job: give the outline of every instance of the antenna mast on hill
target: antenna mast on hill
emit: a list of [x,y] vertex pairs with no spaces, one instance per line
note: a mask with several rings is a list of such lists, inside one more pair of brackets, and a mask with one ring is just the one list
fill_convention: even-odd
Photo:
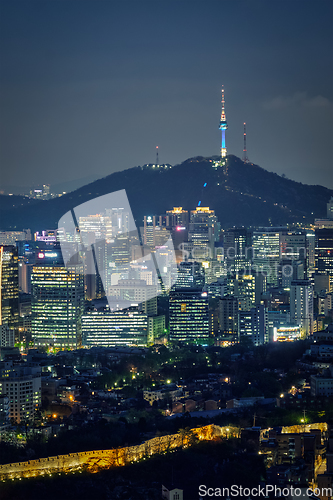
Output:
[[244,139],[243,154],[242,161],[245,163],[249,163],[249,160],[247,154],[246,136],[246,124],[244,121]]
[[156,164],[158,167],[159,163],[159,159],[158,150],[158,146],[156,146]]

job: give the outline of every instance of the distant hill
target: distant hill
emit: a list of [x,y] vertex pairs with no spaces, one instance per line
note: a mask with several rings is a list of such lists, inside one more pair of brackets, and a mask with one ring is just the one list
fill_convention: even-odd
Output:
[[0,196],[0,230],[9,230],[29,228],[33,231],[56,228],[59,218],[70,209],[98,196],[122,189],[126,190],[133,213],[138,225],[141,225],[144,215],[162,214],[176,206],[181,206],[185,209],[193,210],[201,200],[201,206],[208,206],[215,211],[223,228],[235,226],[257,226],[282,225],[299,222],[311,222],[315,218],[325,217],[327,201],[333,196],[333,191],[322,186],[305,185],[280,176],[251,163],[245,164],[237,157],[230,155],[227,159],[226,167],[212,168],[217,157],[205,158],[201,157],[191,158],[179,165],[167,168],[149,166],[132,168],[121,172],[117,172],[82,187],[59,198],[46,201],[30,200],[16,196]]

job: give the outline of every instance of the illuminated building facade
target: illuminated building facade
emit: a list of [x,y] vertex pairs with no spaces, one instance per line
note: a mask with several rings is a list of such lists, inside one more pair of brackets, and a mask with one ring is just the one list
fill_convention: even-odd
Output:
[[295,280],[291,282],[290,299],[290,317],[292,324],[301,326],[302,334],[306,336],[313,334],[313,287],[309,280]]
[[250,274],[236,274],[229,277],[228,280],[228,290],[229,294],[235,296],[238,300],[238,306],[239,310],[248,311],[255,305],[256,301],[256,280],[257,276]]
[[104,311],[96,311],[86,312],[82,317],[82,333],[83,345],[88,347],[95,346],[113,347],[118,346],[146,346],[148,342],[148,317],[134,308],[129,308],[131,309],[112,312],[108,310]]
[[306,250],[307,246],[306,235],[305,231],[293,232],[286,231],[282,231],[280,235],[280,245],[281,259],[296,260],[302,260],[306,265]]
[[57,240],[57,230],[43,230],[41,233],[37,232],[34,235],[34,240],[37,241],[48,243],[55,243]]
[[32,297],[31,301],[32,319],[32,337],[36,346],[44,346],[51,347],[55,349],[75,349],[81,345],[81,317],[83,312],[84,300],[83,266],[79,264],[66,267],[39,263],[33,267],[32,280]]
[[306,234],[307,257],[307,259],[306,265],[307,271],[311,271],[314,269],[315,265],[315,240],[316,242],[315,236],[315,232],[310,232],[309,230]]
[[315,260],[315,269],[318,274],[329,274],[331,283],[331,288],[333,288],[333,228],[324,228],[322,229],[316,229],[315,233],[316,237]]
[[245,270],[249,264],[251,256],[251,236],[249,231],[244,228],[235,228],[224,232],[223,235],[224,261],[226,265],[228,273],[236,273]]
[[153,344],[155,340],[164,336],[165,334],[165,317],[164,315],[160,315],[158,316],[148,316],[148,344]]
[[250,339],[255,346],[266,344],[269,340],[268,315],[266,308],[261,304],[248,311],[240,311],[239,316],[239,335],[240,339],[245,338]]
[[119,234],[125,233],[129,233],[130,229],[130,216],[128,212],[123,208],[114,208],[110,209],[105,209],[105,213],[111,222],[112,234],[113,236],[117,236]]
[[208,294],[199,291],[187,290],[171,291],[169,297],[169,321],[170,333],[169,337],[171,341],[178,341],[199,344],[207,344],[209,339],[209,317]]
[[129,307],[133,303],[139,304],[150,300],[155,298],[158,294],[158,287],[155,285],[147,285],[145,280],[133,279],[122,279],[124,280],[119,280],[117,285],[114,285],[110,291],[110,296],[112,301],[111,291],[114,297],[123,301],[127,301]]
[[19,282],[18,259],[18,251],[16,247],[11,245],[1,245],[0,248],[0,324],[5,324],[12,328],[18,327],[19,317]]
[[238,316],[239,306],[237,297],[229,295],[224,297],[220,299],[219,304],[219,312],[220,334],[220,339],[233,343],[238,341],[238,333],[239,329],[238,322]]
[[280,327],[274,327],[273,330],[273,340],[275,341],[282,342],[286,342],[295,341],[301,339],[301,327],[299,326],[282,326]]
[[79,217],[79,221],[80,233],[91,233],[94,237],[95,241],[103,240],[110,241],[112,238],[112,228],[111,217],[99,214]]
[[11,245],[15,246],[15,245],[17,241],[21,241],[30,240],[31,238],[31,233],[30,229],[26,229],[28,230],[20,231],[8,231],[0,232],[0,245]]
[[7,395],[9,402],[9,418],[14,420],[17,423],[28,421],[34,419],[34,414],[41,404],[41,378],[40,367],[14,366],[12,361],[8,362],[4,361],[0,363],[0,395]]
[[15,339],[15,337],[14,330],[9,328],[9,326],[5,324],[1,325],[0,326],[0,347],[14,347]]
[[202,290],[204,286],[205,282],[205,277],[204,270],[201,264],[197,262],[181,262],[178,267],[177,280],[176,284],[174,286],[175,289],[191,289]]
[[260,272],[266,276],[267,276],[267,286],[274,287],[278,286],[278,280],[280,257],[280,233],[274,229],[266,228],[261,231],[254,231],[252,238],[252,248],[253,254],[252,261],[255,272]]
[[183,207],[174,207],[173,210],[167,211],[166,212],[166,227],[171,228],[177,227],[181,227],[188,228],[189,218],[189,214],[187,210],[183,210]]
[[170,236],[170,234],[166,227],[162,223],[162,217],[150,216],[145,216],[144,219],[143,238],[143,244],[153,250],[157,247],[164,246]]

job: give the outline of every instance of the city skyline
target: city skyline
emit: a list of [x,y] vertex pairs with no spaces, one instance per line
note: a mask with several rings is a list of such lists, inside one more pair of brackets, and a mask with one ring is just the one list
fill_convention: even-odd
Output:
[[333,500],[333,190],[331,140],[333,129],[333,2],[325,0],[315,3],[308,0],[65,0],[0,0],[0,160],[2,175],[0,186],[0,497],[5,500],[92,498],[128,500],[191,500],[204,496],[233,496],[236,488],[244,499],[307,496],[309,500]]

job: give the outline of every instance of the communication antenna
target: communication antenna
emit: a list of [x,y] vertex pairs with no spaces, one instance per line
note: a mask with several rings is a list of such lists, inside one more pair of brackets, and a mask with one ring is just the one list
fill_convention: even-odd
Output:
[[242,161],[245,163],[249,163],[249,160],[247,154],[246,136],[246,124],[244,121],[244,139],[243,154]]

